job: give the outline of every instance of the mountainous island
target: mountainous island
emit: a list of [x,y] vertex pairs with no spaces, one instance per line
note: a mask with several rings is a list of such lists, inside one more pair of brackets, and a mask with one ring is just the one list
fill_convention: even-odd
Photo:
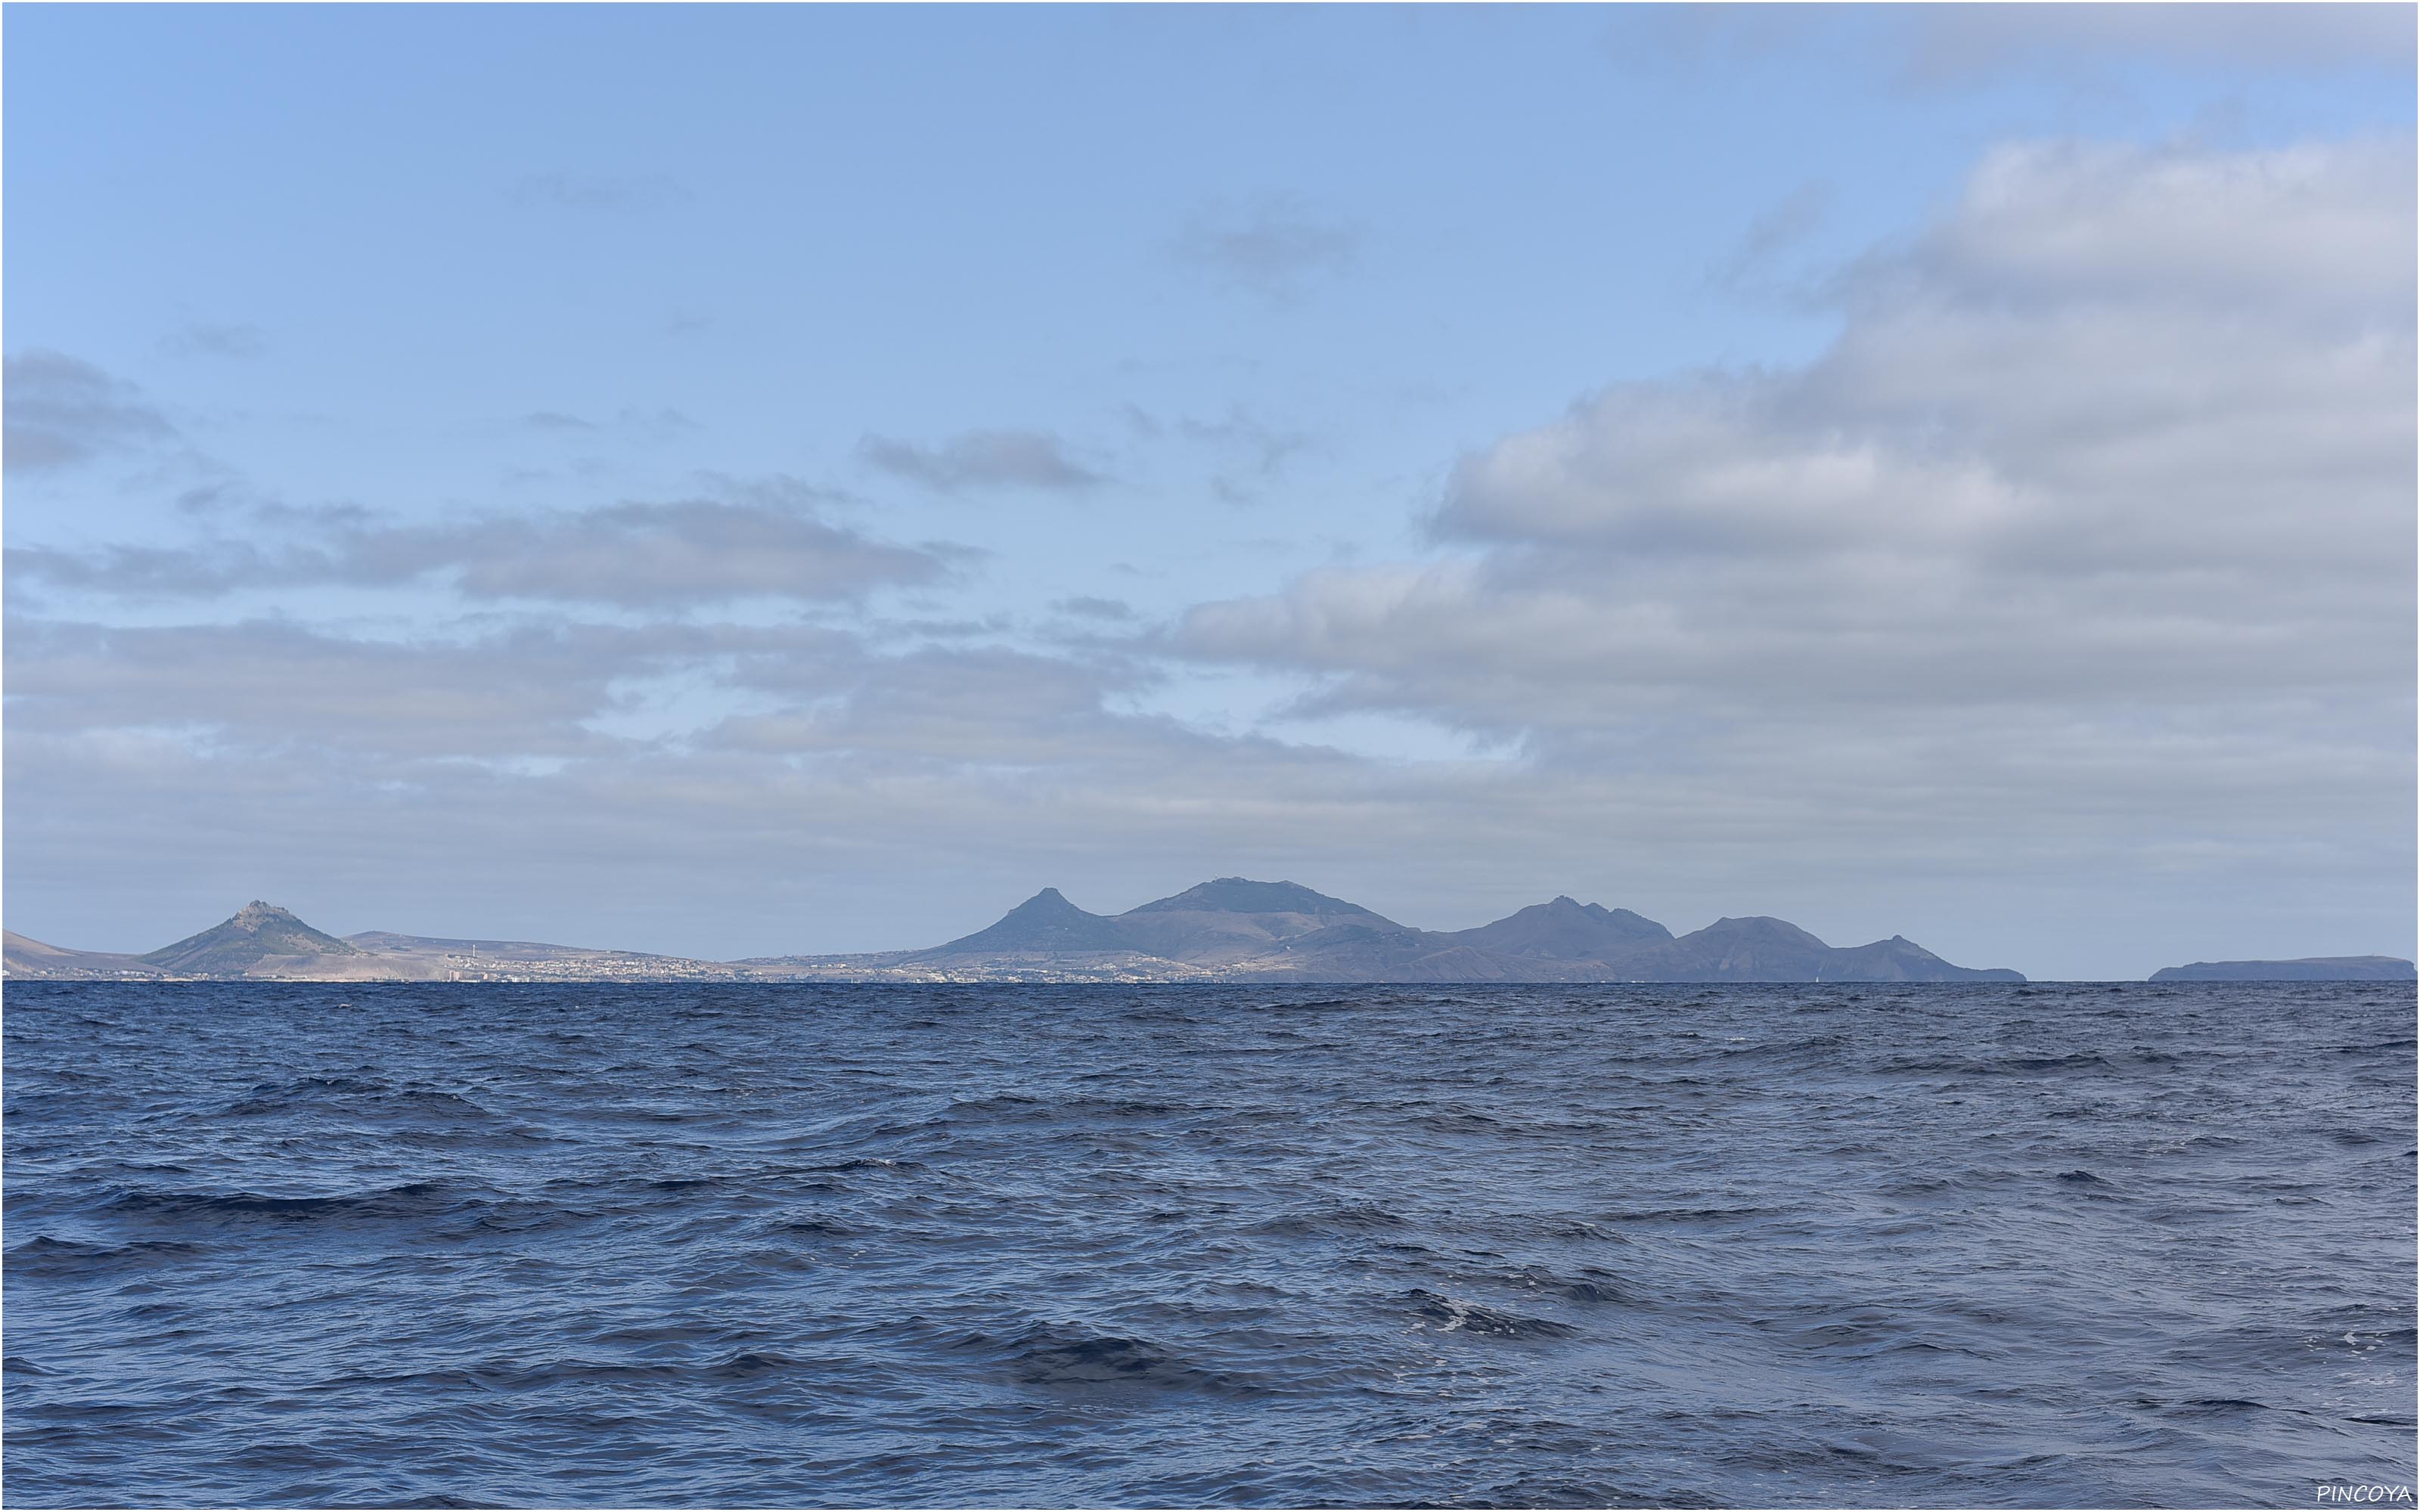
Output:
[[1047,887],[988,928],[927,950],[857,957],[782,958],[752,964],[771,966],[853,964],[888,972],[940,972],[971,980],[1029,978],[1040,972],[1061,980],[1220,980],[1264,981],[1485,982],[1490,981],[2022,981],[2013,970],[1978,971],[1953,965],[1899,936],[1853,949],[1836,949],[1793,925],[1770,918],[1726,918],[1683,937],[1636,913],[1559,897],[1478,928],[1452,932],[1418,930],[1294,883],[1228,878],[1212,881],[1115,916],[1093,915]]
[[[1959,967],[1900,936],[1841,949],[1777,918],[1727,918],[1683,936],[1637,913],[1559,897],[1476,928],[1445,932],[1416,929],[1295,883],[1219,878],[1113,916],[1093,915],[1047,887],[985,929],[926,949],[861,954],[778,956],[722,962],[527,942],[436,938],[372,931],[337,938],[311,927],[284,908],[256,901],[214,927],[140,956],[69,950],[8,932],[0,969],[16,980],[732,980],[1119,982],[2024,982],[2016,970]],[[2153,980],[2414,980],[2411,962],[2381,956],[2277,962],[2201,963],[2161,970]]]
[[1478,928],[1445,933],[1412,928],[1297,884],[1223,877],[1114,916],[1092,915],[1047,887],[985,930],[928,949],[850,955],[799,955],[718,962],[522,942],[440,939],[373,931],[339,938],[312,928],[286,909],[256,901],[213,928],[140,956],[72,951],[8,933],[0,964],[9,978],[69,980],[782,980],[957,981],[1544,982],[1548,981],[2024,981],[2019,972],[1955,966],[1900,936],[1842,949],[1776,918],[1729,918],[1684,936],[1636,913],[1559,897]]

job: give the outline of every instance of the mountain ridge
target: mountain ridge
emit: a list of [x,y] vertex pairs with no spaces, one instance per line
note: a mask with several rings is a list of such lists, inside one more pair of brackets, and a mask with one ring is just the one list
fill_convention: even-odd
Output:
[[845,966],[889,975],[918,968],[972,980],[1014,980],[1041,971],[1091,980],[1196,980],[1204,976],[1252,981],[2023,981],[2014,970],[1960,967],[1900,936],[1839,949],[1784,920],[1763,917],[1728,918],[1682,937],[1644,916],[1561,896],[1473,929],[1442,932],[1416,929],[1295,883],[1221,877],[1110,916],[1090,913],[1047,887],[985,928],[927,949],[868,957],[774,957],[750,964]]
[[[1218,877],[1114,915],[1092,914],[1047,886],[985,928],[926,949],[843,955],[789,955],[718,961],[520,941],[436,938],[369,930],[340,938],[308,926],[289,910],[256,899],[222,923],[143,955],[72,950],[6,932],[0,975],[21,980],[560,980],[1167,981],[1464,983],[1510,982],[2024,982],[2015,970],[1958,966],[1900,934],[1860,945],[1836,948],[1793,923],[1768,916],[1729,916],[1680,936],[1645,915],[1559,895],[1485,924],[1449,932],[1418,929],[1292,881]],[[2198,962],[2156,972],[2151,980],[2413,980],[2412,963],[2390,955],[2256,962]]]

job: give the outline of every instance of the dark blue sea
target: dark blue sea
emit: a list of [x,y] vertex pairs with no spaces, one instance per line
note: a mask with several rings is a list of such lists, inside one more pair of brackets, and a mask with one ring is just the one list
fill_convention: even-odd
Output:
[[2408,984],[1433,989],[13,984],[5,997],[5,1494],[11,1504],[885,1505],[2315,1505],[2319,1486],[2415,1481],[2415,995]]

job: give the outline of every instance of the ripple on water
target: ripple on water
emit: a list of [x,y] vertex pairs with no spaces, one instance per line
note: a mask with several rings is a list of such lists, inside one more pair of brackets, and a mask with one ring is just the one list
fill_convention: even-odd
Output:
[[7,1032],[6,1486],[15,1504],[2307,1504],[2315,1483],[2413,1481],[2413,994],[2371,984],[2088,987],[1014,988],[10,985]]

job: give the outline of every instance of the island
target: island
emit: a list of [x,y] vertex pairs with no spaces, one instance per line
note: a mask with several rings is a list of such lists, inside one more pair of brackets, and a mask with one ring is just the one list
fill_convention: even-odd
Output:
[[2207,962],[2161,968],[2150,976],[2151,981],[2412,981],[2417,980],[2413,962],[2385,955]]
[[964,982],[2024,982],[2016,970],[1956,966],[1901,936],[1838,948],[1787,921],[1764,916],[1728,918],[1683,935],[1635,912],[1559,896],[1474,929],[1419,930],[1298,884],[1225,876],[1109,917],[1089,913],[1047,887],[985,929],[927,949],[847,955],[792,955],[723,962],[525,942],[436,938],[373,931],[339,937],[313,929],[287,909],[257,900],[218,925],[143,955],[70,950],[7,933],[0,967],[9,979],[153,980],[203,980],[525,981],[552,980],[787,980]]

